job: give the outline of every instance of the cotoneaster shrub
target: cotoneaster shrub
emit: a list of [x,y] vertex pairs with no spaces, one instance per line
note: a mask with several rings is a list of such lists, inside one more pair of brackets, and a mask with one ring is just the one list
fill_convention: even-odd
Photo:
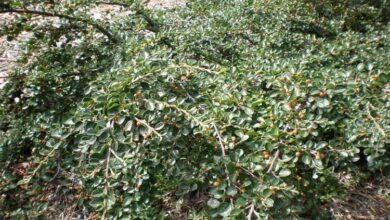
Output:
[[[344,19],[322,18],[308,2],[272,1],[232,1],[218,2],[190,1],[185,8],[163,11],[148,11],[138,3],[125,2],[132,14],[107,26],[85,12],[95,1],[65,1],[55,5],[32,2],[24,6],[64,13],[76,19],[62,18],[63,24],[69,31],[62,31],[49,22],[42,36],[42,26],[31,28],[23,13],[21,30],[34,30],[36,37],[25,45],[30,49],[20,62],[29,61],[11,74],[8,84],[1,92],[1,122],[0,161],[3,167],[0,185],[2,215],[11,218],[49,218],[67,212],[79,218],[142,219],[187,218],[194,219],[242,219],[329,218],[330,199],[340,196],[345,186],[339,175],[351,175],[358,181],[358,175],[375,175],[389,167],[390,91],[389,29],[387,24],[367,24],[365,34],[344,28]],[[96,24],[103,28],[110,36],[98,30]],[[9,28],[3,28],[5,34],[12,34]],[[16,1],[7,6],[19,7]]]

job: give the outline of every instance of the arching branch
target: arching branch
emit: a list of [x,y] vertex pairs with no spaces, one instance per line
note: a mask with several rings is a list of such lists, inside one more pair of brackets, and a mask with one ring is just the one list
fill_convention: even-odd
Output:
[[84,23],[93,27],[103,34],[111,41],[116,44],[118,41],[110,32],[100,25],[89,20],[82,18],[74,17],[67,15],[54,12],[49,12],[33,10],[24,9],[6,8],[7,9],[0,10],[0,14],[5,13],[11,13],[28,14],[39,15],[49,17],[56,17],[66,19],[72,21],[77,21],[83,23]]

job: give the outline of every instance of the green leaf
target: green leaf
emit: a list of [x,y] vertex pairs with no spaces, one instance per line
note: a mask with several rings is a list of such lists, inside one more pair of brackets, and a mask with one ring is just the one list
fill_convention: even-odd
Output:
[[273,129],[272,127],[271,134],[273,137],[278,137],[279,135],[279,128],[275,127]]
[[149,100],[147,100],[145,104],[146,109],[150,111],[153,111],[155,109],[155,105],[154,102],[153,102]]
[[217,200],[212,198],[207,201],[207,205],[211,208],[214,209],[220,206],[221,203]]
[[250,108],[246,107],[244,110],[247,115],[250,116],[254,114],[254,111]]
[[270,198],[266,198],[263,202],[264,206],[269,207],[273,207],[274,205],[274,200]]
[[357,70],[360,72],[364,70],[365,66],[363,63],[359,63],[357,66]]
[[233,207],[232,207],[230,203],[223,203],[219,206],[218,210],[218,214],[223,217],[225,217],[229,216],[231,212]]
[[284,169],[280,170],[279,175],[281,177],[286,177],[290,175],[291,175],[291,173],[290,169],[286,168],[282,168]]
[[227,191],[227,195],[231,196],[235,196],[237,193],[237,189],[235,187],[229,186],[231,187],[228,187]]
[[262,195],[264,198],[267,198],[271,196],[272,195],[272,191],[269,189],[267,188],[263,190]]
[[330,103],[328,99],[320,99],[319,101],[318,99],[317,106],[320,108],[325,108],[329,107]]
[[302,157],[302,162],[307,165],[310,165],[312,160],[311,156],[309,154],[305,153],[304,154]]
[[124,127],[124,131],[131,131],[131,130],[133,126],[133,121],[131,120],[127,122]]

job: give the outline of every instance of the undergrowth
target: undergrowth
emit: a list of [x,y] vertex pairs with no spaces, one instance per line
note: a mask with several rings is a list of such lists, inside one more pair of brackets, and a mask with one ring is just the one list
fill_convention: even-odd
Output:
[[[329,201],[341,195],[346,185],[338,179],[339,175],[364,176],[367,180],[389,168],[390,94],[389,27],[384,12],[389,6],[386,0],[375,6],[363,1],[356,5],[344,0],[344,7],[320,1],[256,0],[201,1],[193,0],[186,7],[161,11],[149,11],[139,3],[125,2],[124,7],[131,11],[127,17],[106,23],[89,16],[85,10],[97,1],[65,1],[55,5],[40,2],[20,3],[14,0],[0,6],[0,13],[25,9],[3,27],[1,33],[13,38],[24,29],[36,33],[26,45],[26,54],[20,59],[20,67],[12,73],[6,86],[0,92],[0,165],[2,174],[0,181],[0,214],[8,218],[49,218],[70,209],[76,218],[143,219],[185,218],[196,219],[244,219],[329,218]],[[36,26],[30,22],[32,15],[26,9],[64,13],[69,17],[61,17],[60,25],[50,21]],[[356,9],[369,14],[369,18],[357,26],[351,18]]]

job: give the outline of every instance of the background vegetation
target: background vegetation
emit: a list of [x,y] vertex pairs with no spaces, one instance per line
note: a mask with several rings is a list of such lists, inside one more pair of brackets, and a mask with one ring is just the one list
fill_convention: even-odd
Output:
[[[196,219],[243,219],[330,218],[330,202],[355,182],[372,180],[376,176],[388,178],[390,138],[390,75],[389,2],[385,1],[257,0],[189,1],[186,7],[162,11],[149,11],[139,2],[120,2],[130,13],[122,19],[107,21],[98,20],[88,13],[88,7],[103,3],[92,0],[72,0],[51,2],[10,0],[0,4],[0,13],[14,13],[15,19],[2,26],[1,33],[11,39],[24,30],[35,34],[26,44],[26,52],[19,62],[21,66],[9,75],[9,82],[0,92],[0,195],[0,214],[8,218],[50,218],[66,211],[78,218],[143,219],[185,218]],[[39,24],[32,22],[37,15],[54,18]],[[345,176],[353,178],[345,182]]]

